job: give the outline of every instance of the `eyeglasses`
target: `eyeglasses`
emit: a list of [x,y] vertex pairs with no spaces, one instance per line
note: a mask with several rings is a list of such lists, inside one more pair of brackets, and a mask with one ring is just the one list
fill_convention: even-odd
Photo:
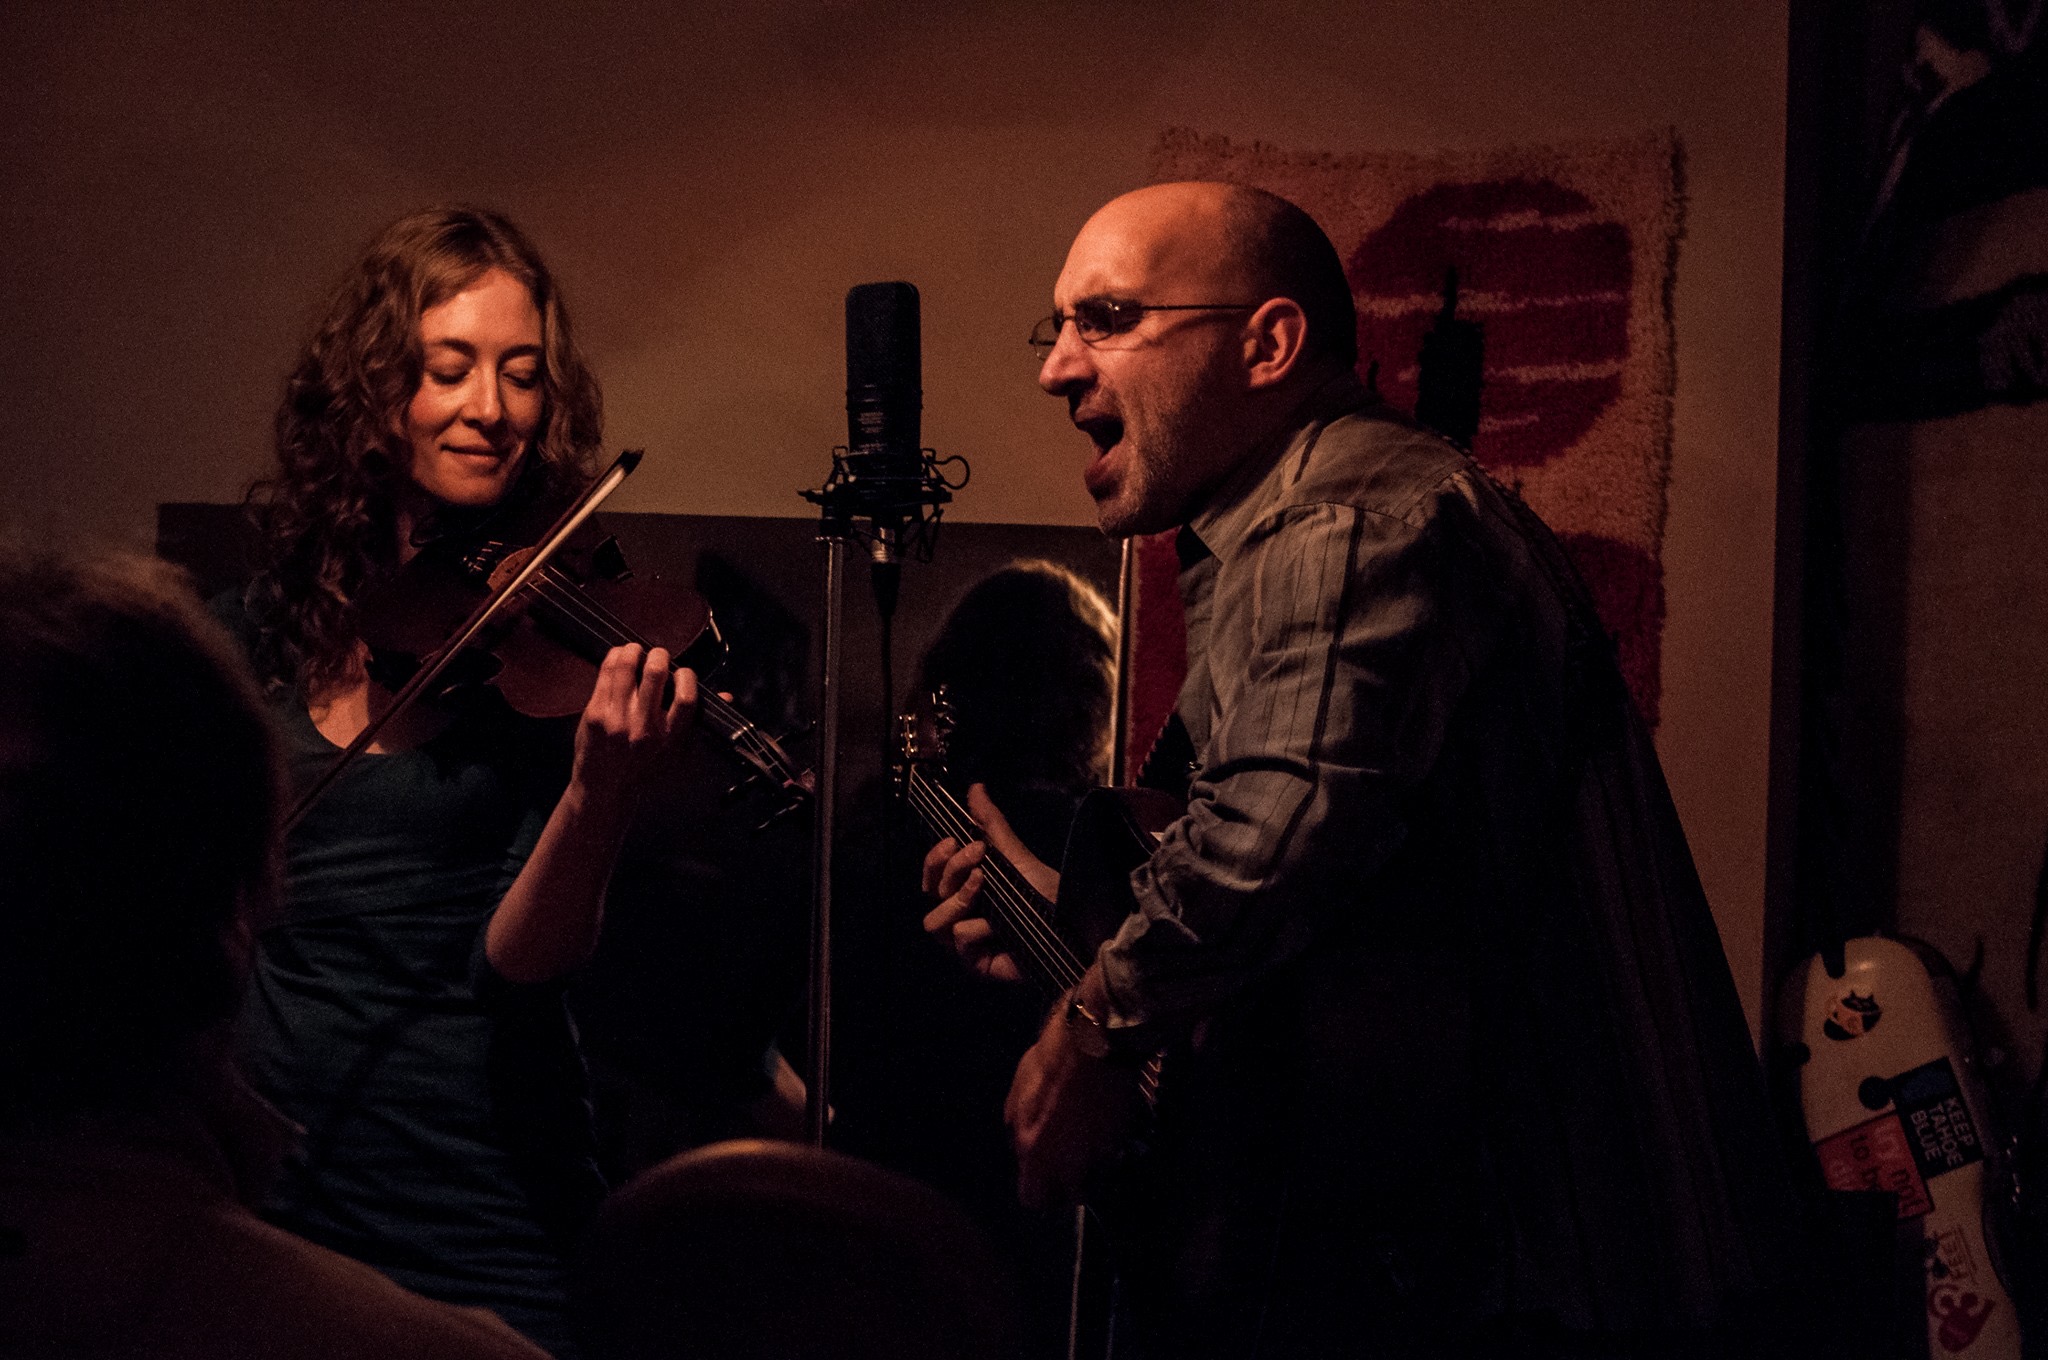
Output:
[[1065,326],[1070,320],[1083,343],[1093,345],[1112,336],[1129,332],[1139,324],[1147,313],[1165,311],[1255,311],[1258,304],[1150,304],[1107,298],[1091,298],[1078,301],[1069,313],[1056,312],[1038,322],[1027,341],[1041,360],[1049,355]]

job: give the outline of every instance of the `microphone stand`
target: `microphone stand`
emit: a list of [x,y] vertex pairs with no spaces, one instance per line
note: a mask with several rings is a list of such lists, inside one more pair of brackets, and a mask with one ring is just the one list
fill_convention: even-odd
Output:
[[816,765],[813,865],[813,911],[810,932],[806,1136],[812,1146],[824,1147],[830,1097],[832,908],[840,700],[844,663],[842,616],[848,542],[858,538],[868,547],[876,570],[899,570],[899,549],[906,540],[928,560],[932,523],[958,483],[949,483],[938,473],[931,450],[921,450],[917,472],[873,463],[843,447],[834,450],[834,469],[824,488],[800,493],[821,508],[818,540],[825,545],[824,639],[819,698],[820,749]]

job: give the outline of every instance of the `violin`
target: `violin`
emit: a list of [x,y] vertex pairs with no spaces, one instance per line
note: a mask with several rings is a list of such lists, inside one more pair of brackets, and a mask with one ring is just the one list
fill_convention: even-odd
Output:
[[[634,574],[614,539],[581,527],[530,573],[542,541],[530,513],[488,518],[481,527],[427,541],[390,581],[362,602],[359,634],[371,650],[373,671],[400,677],[441,651],[479,611],[479,602],[517,590],[495,610],[494,622],[467,642],[442,673],[438,695],[478,684],[495,688],[512,709],[532,718],[557,718],[579,713],[587,703],[599,664],[610,649],[631,643],[668,650],[673,668],[689,667],[704,676],[716,670],[726,651],[708,604],[694,591],[658,576]],[[815,790],[815,776],[733,704],[707,687],[700,690],[696,719],[748,772],[737,791],[758,785],[769,810],[762,826],[808,804]]]

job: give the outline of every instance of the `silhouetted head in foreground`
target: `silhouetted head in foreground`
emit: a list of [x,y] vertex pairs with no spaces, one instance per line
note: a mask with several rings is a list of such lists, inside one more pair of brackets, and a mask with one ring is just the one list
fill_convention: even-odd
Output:
[[255,684],[228,635],[198,604],[182,575],[159,561],[137,557],[78,558],[0,544],[0,1035],[0,1124],[153,1108],[186,1086],[200,1042],[234,1014],[246,976],[251,928],[274,904],[279,783],[273,742]]

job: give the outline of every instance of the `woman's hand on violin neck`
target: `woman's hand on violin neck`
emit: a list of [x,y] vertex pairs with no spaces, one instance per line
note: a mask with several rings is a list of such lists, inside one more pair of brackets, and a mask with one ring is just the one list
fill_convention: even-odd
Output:
[[668,650],[630,644],[611,649],[600,667],[594,689],[578,724],[573,782],[586,802],[625,811],[693,721],[698,695],[696,675],[688,668],[672,670]]

